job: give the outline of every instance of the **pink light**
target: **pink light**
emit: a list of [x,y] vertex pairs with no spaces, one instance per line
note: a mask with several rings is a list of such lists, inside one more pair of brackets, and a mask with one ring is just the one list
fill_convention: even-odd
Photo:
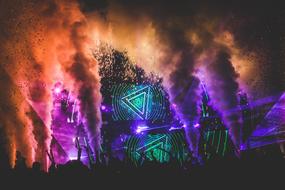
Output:
[[185,128],[188,126],[185,124],[184,123],[182,127]]
[[195,125],[194,123],[194,128],[197,128],[201,126],[199,125],[201,124],[197,123]]
[[137,135],[138,134],[141,133],[141,129],[139,128],[137,129],[136,130]]
[[56,87],[54,90],[55,93],[58,94],[61,92],[61,88],[60,87]]
[[106,106],[104,105],[102,105],[101,108],[103,111],[106,110]]

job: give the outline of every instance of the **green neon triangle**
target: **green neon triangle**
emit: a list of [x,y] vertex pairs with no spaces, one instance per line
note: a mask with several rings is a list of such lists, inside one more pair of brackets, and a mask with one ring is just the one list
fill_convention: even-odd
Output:
[[134,98],[130,99],[129,98],[129,102],[142,113],[144,113],[144,109],[145,99],[146,96],[145,93],[142,93],[138,95]]
[[150,90],[150,89],[148,86],[135,91],[134,91],[121,99],[124,104],[127,108],[138,116],[142,119],[147,119],[147,117],[148,109],[147,111],[148,105],[148,101]]

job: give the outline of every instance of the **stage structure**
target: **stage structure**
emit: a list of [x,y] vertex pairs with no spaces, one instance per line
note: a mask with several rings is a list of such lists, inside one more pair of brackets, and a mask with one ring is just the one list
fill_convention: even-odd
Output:
[[98,52],[93,53],[99,64],[99,71],[101,79],[101,91],[103,98],[101,109],[103,124],[101,129],[103,140],[103,149],[104,155],[121,159],[128,159],[138,166],[145,160],[151,160],[161,162],[167,162],[174,158],[182,162],[187,159],[189,153],[187,143],[184,132],[185,125],[175,116],[175,112],[170,105],[169,97],[162,85],[162,79],[153,74],[146,74],[144,70],[131,62],[126,54],[113,49],[107,46],[103,46]]
[[162,163],[168,162],[171,160],[177,160],[181,164],[188,159],[189,154],[187,145],[186,144],[185,137],[183,131],[178,130],[171,132],[167,133],[151,134],[140,134],[127,137],[124,144],[126,148],[127,155],[131,158],[134,163],[138,165],[147,159],[147,160],[154,161]]
[[[101,135],[102,141],[101,158],[116,158],[129,160],[138,166],[146,160],[161,162],[168,162],[173,159],[177,160],[181,163],[189,158],[188,146],[184,132],[185,125],[175,116],[175,112],[170,105],[169,97],[162,85],[162,79],[152,74],[148,75],[140,68],[130,62],[124,53],[113,50],[105,54],[99,54],[104,57],[97,58],[100,66],[99,72],[101,79],[101,85],[102,103],[101,107],[102,119]],[[59,164],[63,164],[70,160],[80,160],[87,165],[91,165],[95,163],[95,155],[87,136],[88,131],[84,124],[84,120],[79,108],[79,101],[70,90],[65,88],[64,84],[57,82],[52,90],[53,99],[52,120],[51,128],[52,134],[51,151],[47,153],[53,163]]]
[[275,103],[271,109],[266,115],[262,121],[257,125],[256,129],[247,140],[247,142],[243,145],[242,149],[244,150],[249,149],[253,149],[270,145],[274,144],[283,143],[285,142],[285,93],[283,93],[279,98],[279,100]]
[[240,143],[242,147],[247,141],[247,140],[251,134],[253,130],[252,113],[252,111],[248,101],[247,94],[245,93],[241,93],[239,94],[240,100],[240,107],[242,115],[242,124],[240,132]]
[[[54,162],[58,164],[63,164],[70,160],[80,160],[87,165],[93,164],[94,160],[94,156],[92,148],[90,147],[88,138],[85,129],[84,125],[80,116],[78,101],[68,90],[64,88],[64,85],[58,82],[54,85],[53,92],[53,105],[52,114],[52,123],[51,127],[52,133],[51,151],[54,156]],[[80,155],[78,155],[79,151],[80,149]]]
[[171,111],[165,90],[160,86],[148,84],[149,85],[139,84],[124,84],[113,86],[111,90],[112,94],[111,100],[112,104],[111,105],[104,105],[103,110],[104,114],[103,120],[105,124],[102,129],[103,133],[104,145],[107,155],[121,159],[121,160],[126,159],[130,160],[138,166],[146,160],[161,162],[168,162],[172,159],[178,160],[181,163],[187,159],[189,153],[183,126],[184,126],[182,122],[178,120],[166,118],[166,115],[171,115]]
[[123,84],[119,85],[113,86],[112,91],[113,98],[112,99],[113,115],[113,119],[116,120],[161,120],[165,118],[166,103],[165,94],[163,90],[160,86],[150,85],[140,85]]
[[202,90],[202,100],[201,111],[202,109],[199,127],[200,133],[199,148],[199,152],[203,160],[206,161],[212,159],[222,158],[226,156],[234,155],[234,145],[229,134],[229,130],[225,126],[220,117],[217,111],[213,109],[213,108],[210,104],[210,99],[205,86],[202,82],[201,84]]

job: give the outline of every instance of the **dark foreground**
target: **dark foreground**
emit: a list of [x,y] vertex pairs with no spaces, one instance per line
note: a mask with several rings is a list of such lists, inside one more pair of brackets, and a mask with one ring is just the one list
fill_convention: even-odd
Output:
[[206,186],[215,187],[234,187],[246,188],[250,184],[256,187],[266,185],[272,188],[275,185],[285,183],[285,162],[284,158],[269,155],[266,157],[225,158],[210,161],[202,165],[196,163],[188,162],[181,164],[174,161],[169,163],[162,164],[155,162],[145,162],[139,167],[133,165],[128,162],[122,162],[117,160],[113,160],[109,162],[108,166],[101,164],[95,165],[90,169],[84,165],[79,161],[71,161],[63,165],[59,165],[55,168],[51,167],[48,173],[41,171],[39,163],[34,163],[33,168],[26,168],[23,164],[14,169],[2,167],[0,171],[1,179],[2,184],[8,183],[9,187],[19,186],[23,188],[25,186],[34,186],[42,189],[62,186],[66,188],[70,186],[81,190],[85,186],[91,186],[94,190],[98,186],[108,187],[113,186],[117,188],[123,184],[125,188],[148,187],[152,187],[154,184],[161,187],[170,185],[179,186],[185,185],[189,187],[193,186],[200,187]]

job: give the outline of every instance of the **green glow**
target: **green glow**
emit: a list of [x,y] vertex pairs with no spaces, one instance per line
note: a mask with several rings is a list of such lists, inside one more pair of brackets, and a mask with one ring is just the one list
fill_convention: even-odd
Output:
[[206,116],[205,109],[204,105],[202,105],[202,112],[204,118]]
[[208,131],[207,134],[207,142],[209,139],[210,131]]
[[227,130],[217,130],[219,131],[214,130],[213,131],[209,131],[205,132],[205,141],[203,145],[204,147],[204,154],[205,154],[207,159],[210,159],[213,155],[210,149],[214,149],[216,154],[220,156],[224,156],[229,147],[229,131]]
[[142,119],[147,119],[147,113],[148,105],[150,94],[150,87],[148,86],[138,89],[134,88],[136,89],[131,89],[134,91],[132,92],[127,92],[129,93],[125,96],[121,98],[122,103],[128,108],[128,110],[135,114]]
[[169,162],[170,158],[170,154],[176,158],[180,163],[187,158],[188,154],[188,150],[184,141],[186,140],[182,132],[175,132],[177,133],[155,134],[142,135],[130,136],[125,143],[127,153],[136,165],[140,165],[141,157],[141,155],[144,155],[144,158],[151,161],[155,160],[161,163]]
[[[142,149],[144,153],[145,153],[149,160],[153,161],[153,159],[154,159],[160,162],[165,162],[169,161],[169,155],[165,152],[162,150],[169,151],[169,146],[167,146],[168,141],[168,137],[166,135],[158,136],[154,135],[150,137],[149,136],[148,142],[136,150],[137,152],[141,152]],[[152,155],[152,150],[153,152],[153,158]]]
[[224,146],[222,155],[224,156],[226,148],[228,136],[228,130],[226,130],[226,134],[224,142]]
[[138,97],[132,100],[129,101],[134,105],[134,106],[140,110],[144,109],[143,108],[144,103],[143,105],[144,101],[144,94],[140,94]]
[[119,85],[114,85],[111,90],[112,92],[112,116],[115,121],[122,120],[160,120],[165,118],[170,105],[167,104],[168,100],[165,95],[164,89],[159,86],[153,85],[139,85],[121,84]]
[[220,129],[219,134],[219,136],[217,148],[216,153],[218,153],[220,144],[221,135],[222,131]]
[[207,142],[209,141],[210,131],[207,131],[206,142],[204,144],[204,150],[206,150],[207,146]]
[[214,144],[215,134],[215,130],[211,133],[213,133],[212,137],[213,136],[212,142],[212,146]]

